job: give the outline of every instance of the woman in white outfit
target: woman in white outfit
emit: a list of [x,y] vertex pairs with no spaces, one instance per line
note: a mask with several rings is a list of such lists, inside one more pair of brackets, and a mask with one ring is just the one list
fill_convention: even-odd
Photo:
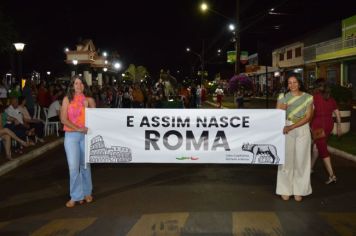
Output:
[[276,193],[281,196],[283,200],[289,200],[290,196],[294,196],[295,201],[301,201],[303,196],[311,194],[312,192],[310,181],[311,149],[311,137],[309,123],[311,120],[313,113],[313,96],[303,91],[302,82],[294,75],[288,76],[288,91],[279,95],[277,103],[277,109],[281,109],[286,110],[286,125],[283,130],[283,132],[286,136],[286,144],[285,163],[278,168]]

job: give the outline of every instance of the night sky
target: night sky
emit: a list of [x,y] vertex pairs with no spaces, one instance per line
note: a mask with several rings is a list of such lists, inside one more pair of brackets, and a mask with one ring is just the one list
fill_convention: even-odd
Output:
[[[170,69],[172,73],[178,70],[182,73],[186,73],[199,63],[194,55],[190,55],[185,52],[187,45],[200,54],[203,39],[205,43],[206,60],[209,68],[217,70],[222,68],[234,70],[232,66],[221,63],[227,59],[224,53],[220,57],[216,55],[216,50],[220,48],[224,51],[233,50],[233,43],[230,42],[231,34],[227,29],[229,20],[213,12],[209,12],[204,14],[199,11],[199,0],[133,1],[109,1],[103,0],[94,2],[81,0],[75,1],[39,1],[1,0],[0,9],[7,17],[11,19],[19,36],[19,40],[26,43],[23,59],[24,74],[34,70],[44,73],[48,69],[59,75],[63,74],[66,70],[64,47],[74,48],[79,39],[92,38],[96,47],[109,52],[117,51],[125,67],[131,64],[146,66],[152,75],[157,74],[160,68]],[[257,51],[257,45],[262,42],[276,47],[283,42],[288,41],[320,26],[328,24],[356,14],[356,2],[349,0],[328,1],[316,0],[241,0],[240,13],[242,31],[241,36],[241,49],[253,53]],[[234,18],[236,10],[236,0],[209,0],[212,9],[230,18]],[[10,68],[9,55],[2,53],[0,57],[0,69],[2,73]],[[289,13],[281,15],[267,15],[266,12],[272,7],[276,7],[276,12]],[[273,27],[277,25],[281,27],[277,30]]]

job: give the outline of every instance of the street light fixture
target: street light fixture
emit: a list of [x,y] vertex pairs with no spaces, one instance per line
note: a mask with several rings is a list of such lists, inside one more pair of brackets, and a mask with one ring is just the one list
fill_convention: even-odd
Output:
[[18,52],[22,52],[25,46],[25,44],[23,43],[15,43],[13,44]]
[[121,68],[121,63],[117,62],[114,63],[114,67],[117,71],[118,70]]
[[228,26],[230,31],[234,32],[236,28],[234,24],[229,24],[229,26]]
[[202,3],[200,6],[201,10],[204,12],[208,10],[209,8],[209,7],[206,3]]
[[22,54],[21,56],[23,49],[24,51],[25,44],[20,42],[13,44],[15,48],[18,53],[18,74],[16,80],[17,78],[18,82],[22,80]]

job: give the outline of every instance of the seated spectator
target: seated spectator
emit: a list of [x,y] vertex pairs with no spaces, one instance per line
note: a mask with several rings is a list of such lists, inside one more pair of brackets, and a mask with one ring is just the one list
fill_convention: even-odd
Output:
[[42,121],[38,119],[33,119],[30,115],[25,105],[26,105],[26,101],[25,97],[21,96],[18,99],[18,109],[22,114],[23,119],[24,123],[30,127],[35,129],[35,133],[37,137],[40,142],[44,142],[44,138],[43,140],[44,134],[44,125]]
[[[10,129],[6,127],[9,126],[7,118],[7,113],[4,112],[4,107],[0,105],[0,136],[3,142],[4,142],[4,146],[7,160],[12,160],[11,153],[11,138],[16,140],[21,146],[25,146],[26,147],[30,145],[34,145],[34,143],[32,142],[27,142],[23,140],[27,137],[24,133],[22,138],[19,137]],[[17,149],[19,150],[15,150],[15,152],[20,152],[21,148]]]
[[16,135],[22,139],[26,139],[26,135],[29,136],[34,136],[34,129],[32,128],[28,125],[24,123],[23,116],[21,112],[18,108],[18,100],[15,96],[10,99],[10,104],[5,110],[5,112],[7,116],[6,123],[5,127],[8,128],[13,131]]
[[49,107],[48,112],[48,120],[52,122],[59,122],[60,120],[60,113],[61,105],[63,98],[63,96],[59,97],[57,97],[55,101],[53,101]]

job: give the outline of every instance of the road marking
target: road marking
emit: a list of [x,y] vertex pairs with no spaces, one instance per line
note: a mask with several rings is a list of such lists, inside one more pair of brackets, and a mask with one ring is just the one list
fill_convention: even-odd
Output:
[[280,222],[277,216],[274,212],[232,212],[233,236],[248,235],[284,235],[282,227]]
[[356,213],[320,213],[320,216],[325,219],[328,223],[330,225],[341,235],[348,235],[352,236],[356,235]]
[[79,232],[83,230],[92,224],[98,218],[70,218],[68,219],[59,219],[53,220],[48,223],[31,234],[31,236],[38,236],[57,235],[74,235]]
[[159,235],[180,236],[181,230],[185,224],[190,213],[186,212],[187,213],[173,213],[151,214],[146,214],[142,216],[129,232],[127,236],[148,235],[152,235],[159,236]]

